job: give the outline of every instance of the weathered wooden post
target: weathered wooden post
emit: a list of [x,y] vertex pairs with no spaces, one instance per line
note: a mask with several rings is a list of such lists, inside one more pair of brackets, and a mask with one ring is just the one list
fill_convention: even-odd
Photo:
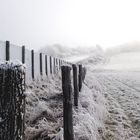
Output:
[[53,67],[54,68],[53,71],[55,75],[56,73],[56,61],[55,63],[56,60],[54,56],[53,63],[54,64]]
[[52,57],[50,55],[50,74],[52,74]]
[[32,79],[34,79],[34,50],[31,50],[31,57],[32,69]]
[[71,67],[67,66],[63,66],[61,67],[62,71],[62,82],[63,98],[63,115],[64,131],[64,140],[74,140],[73,131],[73,125],[72,110],[72,93],[71,80],[71,76],[70,71],[71,73]]
[[56,74],[58,71],[58,58],[56,58]]
[[25,64],[25,46],[22,46],[22,63]]
[[82,64],[79,64],[79,91],[81,91],[82,85]]
[[76,64],[74,64],[72,65],[73,69],[73,79],[74,93],[74,104],[77,108],[78,106],[78,100],[79,92],[78,81],[78,77],[77,68]]
[[10,42],[8,41],[6,41],[6,61],[9,61],[10,59]]
[[42,53],[40,53],[40,73],[41,77],[43,74],[42,61]]
[[25,114],[25,97],[24,93],[25,89],[25,71],[22,67],[21,65],[14,65],[13,63],[9,64],[5,63],[6,64],[0,64],[0,140],[25,140],[24,134],[25,128],[24,126],[25,122],[24,118]]
[[59,58],[59,71],[61,68],[61,60]]
[[47,55],[45,55],[45,70],[47,76],[48,74],[48,66],[47,59]]

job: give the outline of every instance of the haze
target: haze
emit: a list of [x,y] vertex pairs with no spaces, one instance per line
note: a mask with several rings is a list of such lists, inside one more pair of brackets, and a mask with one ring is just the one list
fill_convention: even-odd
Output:
[[119,45],[127,42],[140,41],[140,18],[139,20],[140,7],[139,9],[140,1],[138,0],[0,0],[0,40],[9,40],[13,43],[19,45],[25,45],[29,48],[38,49],[46,45],[59,44],[66,46],[72,47],[87,46],[94,46],[97,44],[101,45],[104,49],[110,47]]

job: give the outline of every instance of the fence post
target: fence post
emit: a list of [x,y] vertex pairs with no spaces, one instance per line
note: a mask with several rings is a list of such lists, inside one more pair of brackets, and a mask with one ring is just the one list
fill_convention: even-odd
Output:
[[9,61],[10,59],[10,42],[8,41],[6,41],[6,61]]
[[40,53],[40,75],[42,76],[43,75],[42,66],[42,53]]
[[50,74],[52,74],[52,57],[50,55]]
[[59,71],[61,67],[61,60],[59,58]]
[[32,68],[32,79],[34,79],[34,50],[31,50],[31,56]]
[[82,85],[82,64],[79,64],[79,91],[81,91]]
[[63,98],[63,115],[64,131],[64,140],[74,140],[73,131],[73,125],[72,110],[72,95],[71,82],[71,78],[70,74],[71,68],[68,66],[63,66],[61,67],[62,71],[62,82]]
[[47,76],[48,74],[48,64],[47,59],[47,55],[45,55],[45,70]]
[[56,65],[55,60],[56,62],[55,58],[55,56],[53,60],[54,66],[54,70],[53,68],[54,75],[56,71]]
[[77,71],[77,67],[76,64],[74,64],[72,65],[73,69],[73,79],[74,93],[74,104],[77,108],[78,106],[78,98],[79,94],[78,81],[78,76],[76,75],[78,75]]
[[25,97],[24,93],[25,89],[25,75],[24,71],[21,70],[20,65],[6,64],[1,64],[0,67],[0,140],[25,140],[24,135],[25,126],[24,128],[25,121],[24,123],[25,109],[24,103],[25,101]]
[[56,57],[56,72],[58,72],[58,59]]
[[25,46],[22,46],[22,63],[25,64]]

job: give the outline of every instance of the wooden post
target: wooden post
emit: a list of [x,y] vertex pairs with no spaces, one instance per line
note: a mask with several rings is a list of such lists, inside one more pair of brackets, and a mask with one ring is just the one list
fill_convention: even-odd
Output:
[[80,63],[79,68],[79,91],[81,91],[82,85],[82,65]]
[[48,66],[47,59],[47,55],[45,55],[45,67],[46,75],[48,75]]
[[53,68],[54,75],[56,72],[56,68],[55,57],[54,57],[53,61],[54,65],[54,70]]
[[61,67],[61,60],[59,58],[59,71]]
[[50,55],[50,74],[52,74],[52,57]]
[[22,46],[22,63],[25,64],[25,46]]
[[56,58],[56,72],[58,72],[58,58]]
[[61,67],[62,71],[62,82],[63,98],[63,115],[64,131],[64,140],[74,140],[73,131],[73,125],[72,110],[72,93],[71,82],[71,78],[70,74],[71,68],[68,66],[63,66]]
[[31,50],[31,56],[32,68],[32,78],[34,81],[34,50]]
[[72,65],[73,69],[73,79],[74,93],[74,104],[77,108],[78,106],[78,98],[79,94],[78,81],[78,77],[77,68],[76,64],[74,64]]
[[8,41],[6,41],[6,61],[9,61],[10,59],[10,42]]
[[25,74],[23,70],[21,69],[20,69],[19,65],[15,65],[6,63],[0,65],[0,140],[25,140],[24,137],[24,130],[25,132],[24,125],[24,121],[25,111],[24,113],[25,106],[23,105],[25,97],[24,90],[25,92]]
[[56,67],[58,64],[58,59],[56,57]]
[[40,53],[40,75],[43,75],[42,66],[42,53]]

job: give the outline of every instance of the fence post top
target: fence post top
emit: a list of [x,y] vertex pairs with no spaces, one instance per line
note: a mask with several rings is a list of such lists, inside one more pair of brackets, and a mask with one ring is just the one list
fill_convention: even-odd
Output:
[[9,43],[11,42],[7,40],[4,42]]
[[71,70],[71,67],[69,66],[61,66],[62,70],[67,69],[67,70]]
[[72,64],[72,67],[76,67],[76,64]]

